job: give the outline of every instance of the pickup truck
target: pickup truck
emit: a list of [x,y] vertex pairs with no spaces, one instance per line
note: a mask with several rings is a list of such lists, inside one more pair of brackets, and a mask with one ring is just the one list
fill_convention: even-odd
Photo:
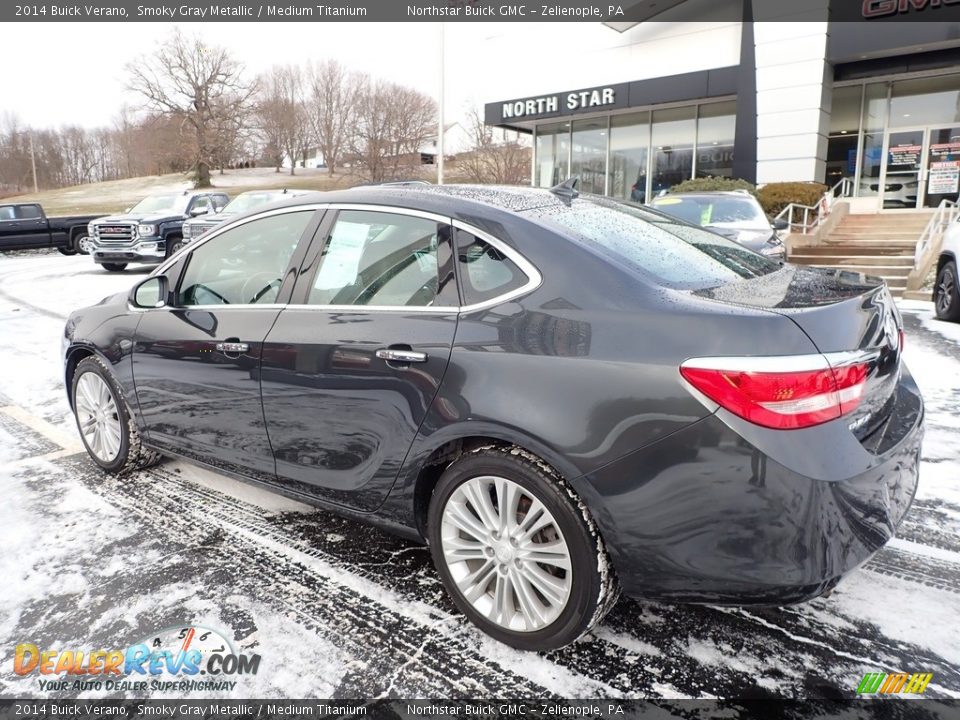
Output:
[[36,203],[0,204],[0,251],[45,248],[55,248],[64,255],[89,252],[88,223],[97,217],[96,215],[82,216],[47,217],[42,207]]
[[129,263],[158,264],[168,257],[182,245],[184,223],[187,219],[217,213],[229,202],[229,197],[221,191],[189,191],[166,193],[148,196],[122,214],[97,218],[88,226],[92,244],[91,256],[94,262],[111,272],[123,271]]

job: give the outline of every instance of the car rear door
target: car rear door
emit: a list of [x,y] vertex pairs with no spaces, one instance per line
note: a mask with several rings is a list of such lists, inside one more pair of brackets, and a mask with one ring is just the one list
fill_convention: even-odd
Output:
[[259,367],[263,342],[293,287],[294,273],[321,218],[320,207],[296,207],[262,214],[217,232],[198,244],[171,269],[172,298],[166,307],[144,311],[137,327],[133,355],[133,372],[140,412],[151,442],[160,447],[219,467],[267,481],[275,481],[274,460],[264,426],[259,384]]
[[353,508],[371,510],[379,506],[388,493],[443,378],[456,331],[458,304],[448,219],[425,213],[381,207],[344,206],[331,209],[309,252],[290,305],[282,310],[264,342],[261,375],[263,407],[279,481],[292,489]]

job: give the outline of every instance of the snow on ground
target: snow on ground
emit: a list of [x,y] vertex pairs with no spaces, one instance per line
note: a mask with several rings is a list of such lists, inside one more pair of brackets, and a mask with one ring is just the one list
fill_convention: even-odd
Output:
[[515,652],[483,635],[456,612],[434,572],[426,549],[369,527],[183,463],[172,462],[120,479],[103,476],[81,452],[61,381],[60,338],[67,311],[129,288],[146,271],[106,274],[86,258],[44,254],[0,255],[0,332],[5,339],[0,377],[0,487],[5,492],[0,527],[0,575],[14,591],[0,594],[0,696],[41,696],[36,677],[15,677],[9,655],[17,643],[30,641],[44,648],[122,648],[161,629],[188,623],[223,629],[240,652],[261,654],[261,670],[254,676],[239,677],[235,691],[196,694],[241,697],[545,697],[849,697],[865,671],[934,672],[928,695],[960,696],[960,649],[955,621],[960,611],[960,459],[956,417],[960,404],[960,328],[932,321],[930,303],[903,303],[908,363],[927,399],[927,425],[920,490],[898,538],[827,597],[792,608],[714,608],[622,601],[592,636],[558,652],[538,654]]

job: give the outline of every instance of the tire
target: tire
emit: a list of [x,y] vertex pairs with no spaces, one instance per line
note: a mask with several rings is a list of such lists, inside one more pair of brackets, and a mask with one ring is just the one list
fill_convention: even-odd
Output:
[[949,261],[943,265],[937,275],[933,296],[936,317],[942,320],[960,322],[960,285],[958,285],[958,275],[956,261]]
[[167,238],[165,257],[168,258],[184,246],[183,238],[180,236],[171,236]]
[[88,234],[84,231],[77,233],[73,239],[72,246],[75,252],[82,255],[89,255],[92,241],[90,239]]
[[120,474],[155,464],[161,459],[160,455],[143,447],[139,433],[123,394],[106,365],[97,356],[89,356],[78,364],[71,383],[71,396],[75,419],[83,443],[91,459],[103,470],[112,474]]
[[127,263],[103,263],[102,266],[105,269],[110,272],[121,272],[127,267]]
[[[620,594],[616,579],[597,529],[588,512],[563,479],[540,460],[517,447],[483,447],[462,455],[445,470],[433,493],[428,513],[428,535],[433,561],[450,596],[459,609],[483,631],[503,643],[522,650],[550,650],[569,645],[591,629],[612,608]],[[506,514],[509,519],[500,519],[498,497],[512,503],[517,511]],[[532,536],[524,540],[524,535],[539,527]],[[498,590],[504,600],[501,607],[497,600]],[[482,512],[475,505],[488,503]],[[535,551],[539,560],[529,559]]]
[[63,255],[68,256],[72,256],[76,254],[76,251],[70,247],[67,246],[57,247],[58,252],[59,252]]

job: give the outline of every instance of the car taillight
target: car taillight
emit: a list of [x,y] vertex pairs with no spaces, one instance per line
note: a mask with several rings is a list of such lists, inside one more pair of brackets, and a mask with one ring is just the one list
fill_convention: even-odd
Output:
[[731,359],[725,359],[712,368],[709,360],[685,362],[680,369],[681,375],[698,391],[730,412],[756,424],[773,429],[793,429],[809,427],[838,418],[856,409],[862,397],[869,369],[868,362],[849,364],[834,368],[827,365],[807,370],[765,371],[731,369]]

